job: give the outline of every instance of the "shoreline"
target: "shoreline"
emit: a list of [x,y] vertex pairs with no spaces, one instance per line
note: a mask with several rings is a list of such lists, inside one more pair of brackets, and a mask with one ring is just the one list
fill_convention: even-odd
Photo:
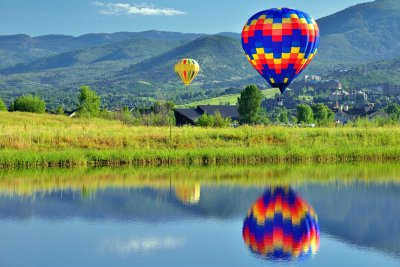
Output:
[[345,150],[308,149],[306,148],[287,149],[277,148],[270,149],[264,148],[243,148],[239,149],[219,148],[213,148],[194,150],[183,149],[175,150],[88,150],[88,149],[57,151],[20,151],[12,150],[0,151],[0,169],[48,168],[95,167],[107,167],[130,166],[140,167],[181,166],[204,166],[245,165],[286,164],[317,163],[322,164],[349,163],[396,163],[400,161],[400,148],[373,148],[349,148]]

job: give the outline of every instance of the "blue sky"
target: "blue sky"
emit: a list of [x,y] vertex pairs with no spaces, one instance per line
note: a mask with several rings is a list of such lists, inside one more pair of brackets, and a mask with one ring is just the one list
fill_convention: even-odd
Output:
[[366,0],[231,0],[126,0],[0,0],[0,35],[23,33],[33,36],[48,34],[61,34],[78,35],[89,33],[128,31],[141,31],[153,29],[159,30],[202,33],[215,33],[227,31],[240,32],[246,20],[256,12],[273,7],[290,7],[300,9],[308,13],[315,18],[320,18],[361,2],[370,2]]

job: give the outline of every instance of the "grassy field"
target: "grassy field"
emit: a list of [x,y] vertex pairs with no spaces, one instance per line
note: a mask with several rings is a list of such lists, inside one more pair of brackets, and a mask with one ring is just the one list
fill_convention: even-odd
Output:
[[171,138],[169,127],[130,127],[119,122],[96,119],[73,119],[63,116],[0,112],[0,168],[13,168],[59,166],[92,166],[105,165],[109,166],[126,165],[144,166],[171,165],[204,165],[318,162],[328,163],[345,162],[397,162],[400,158],[400,127],[370,128],[287,128],[274,126],[266,127],[246,127],[217,129],[188,127],[173,127]]
[[[228,95],[225,95],[218,97],[208,99],[199,101],[193,102],[189,104],[182,105],[179,107],[195,107],[199,105],[235,105],[237,104],[237,100],[240,95],[241,94],[232,94]],[[268,89],[266,90],[262,90],[263,97],[266,98],[271,99],[275,97],[276,93],[280,93],[278,89]]]

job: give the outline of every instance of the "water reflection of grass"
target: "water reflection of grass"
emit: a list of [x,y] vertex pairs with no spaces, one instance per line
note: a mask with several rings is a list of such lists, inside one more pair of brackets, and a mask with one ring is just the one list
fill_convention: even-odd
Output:
[[107,188],[134,188],[141,187],[164,188],[171,185],[190,186],[195,184],[216,186],[220,185],[235,186],[253,186],[282,185],[289,184],[293,186],[305,183],[324,183],[332,185],[343,186],[357,182],[368,183],[400,183],[400,165],[384,164],[353,165],[348,163],[338,165],[283,165],[249,166],[196,167],[187,168],[181,167],[159,168],[87,168],[34,170],[8,171],[0,172],[0,193],[8,195],[30,195],[34,193],[47,193],[59,190],[66,190],[81,191],[83,195],[88,192],[93,192]]
[[400,158],[400,126],[351,128],[342,127],[336,128],[322,128],[254,127],[246,127],[219,129],[184,127],[173,127],[171,139],[169,127],[131,127],[118,122],[98,119],[71,119],[64,116],[57,116],[14,113],[5,113],[0,115],[0,168],[9,168],[59,166],[92,166],[105,165],[109,166],[124,165],[147,166],[170,165],[208,165],[231,164],[249,164],[315,162],[333,163],[338,162],[397,162]]

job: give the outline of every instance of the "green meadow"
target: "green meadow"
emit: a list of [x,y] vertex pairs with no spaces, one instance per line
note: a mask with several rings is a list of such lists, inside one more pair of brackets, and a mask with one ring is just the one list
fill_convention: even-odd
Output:
[[[217,97],[193,102],[188,104],[182,105],[179,106],[181,107],[195,107],[199,105],[236,105],[240,96],[240,94],[227,94],[229,95],[225,95]],[[261,90],[262,94],[265,99],[270,99],[274,98],[277,93],[280,93],[279,89],[269,89],[267,90]]]
[[293,163],[317,162],[322,163],[355,162],[397,162],[400,158],[400,127],[396,126],[375,127],[369,126],[355,127],[308,128],[273,126],[247,126],[232,128],[172,127],[171,132],[169,127],[161,127],[129,126],[117,121],[112,121],[94,118],[69,118],[65,116],[0,112],[0,168],[96,166],[114,166],[125,165],[144,166],[177,165],[213,165],[238,164]]

